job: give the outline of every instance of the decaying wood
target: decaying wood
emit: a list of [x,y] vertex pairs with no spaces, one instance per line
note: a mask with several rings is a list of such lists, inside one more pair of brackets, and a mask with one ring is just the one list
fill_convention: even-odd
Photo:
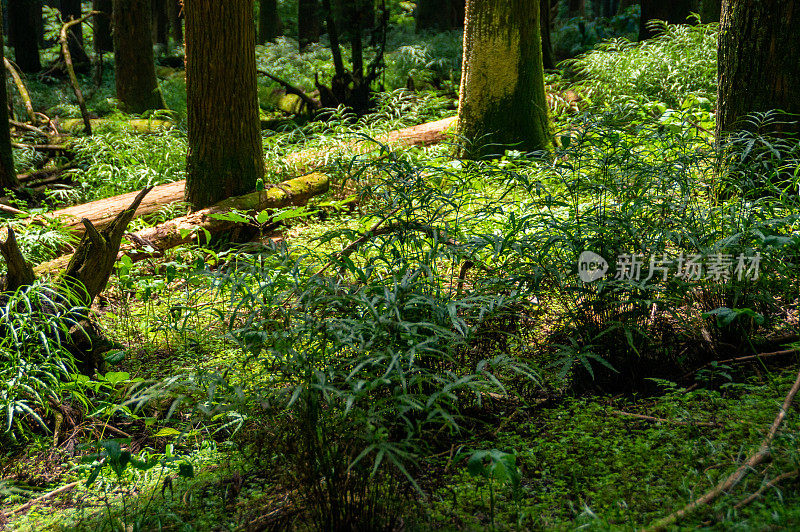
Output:
[[35,280],[35,275],[33,269],[24,257],[19,247],[12,227],[9,225],[7,229],[7,237],[5,242],[0,241],[0,252],[5,260],[7,268],[7,272],[3,289],[3,291],[16,291],[18,288],[32,284]]
[[5,67],[9,72],[12,78],[32,124],[36,124],[36,115],[34,111],[31,98],[26,86],[25,85],[20,74],[10,61],[4,57],[4,61]]
[[150,191],[151,187],[145,189],[138,193],[129,207],[117,215],[113,221],[106,227],[99,232],[87,218],[83,220],[86,230],[84,235],[59,281],[84,298],[84,303],[88,306],[105,287],[114,267],[123,236],[138,207],[143,199]]
[[[79,236],[84,233],[83,218],[88,218],[97,229],[105,227],[115,216],[129,205],[137,193],[128,193],[56,211],[46,216],[60,219],[70,231]],[[455,121],[455,117],[394,131],[375,140],[389,147],[414,146],[427,146],[441,142],[447,138],[447,130]],[[184,197],[185,180],[163,185],[155,186],[137,210],[136,217],[146,215],[157,211],[166,205],[183,201]],[[326,148],[305,150],[289,157],[284,161],[298,173],[321,167],[329,162],[335,149]],[[357,139],[342,147],[342,151],[347,150],[357,153],[366,153],[380,148],[373,142]]]
[[[172,128],[174,124],[170,120],[154,119],[132,119],[125,121],[117,121],[105,119],[94,118],[89,120],[92,130],[107,127],[112,127],[116,129],[126,129],[136,133],[161,133],[165,130]],[[69,133],[74,133],[79,131],[85,125],[82,119],[64,119],[58,121],[62,131]]]
[[[265,190],[237,197],[229,198],[213,206],[125,236],[131,242],[121,246],[114,258],[126,254],[135,259],[144,258],[193,241],[206,232],[213,234],[233,228],[236,223],[214,218],[215,214],[226,213],[232,210],[245,211],[258,211],[305,204],[311,198],[327,191],[329,186],[329,177],[323,174],[315,173],[287,181],[279,185],[270,187]],[[62,257],[35,267],[35,272],[41,274],[55,273],[63,269],[70,257]],[[152,250],[144,251],[145,246]]]

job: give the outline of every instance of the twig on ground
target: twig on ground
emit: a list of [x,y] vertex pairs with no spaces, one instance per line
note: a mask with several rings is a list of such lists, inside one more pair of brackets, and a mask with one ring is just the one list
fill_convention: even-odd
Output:
[[741,501],[734,506],[736,510],[751,503],[763,495],[765,491],[776,486],[780,482],[787,479],[797,477],[800,473],[800,469],[795,469],[795,470],[784,473],[765,483],[757,491]]
[[55,490],[51,491],[16,508],[10,511],[7,515],[11,516],[25,511],[37,503],[56,495],[63,493],[72,489],[77,486],[80,482],[73,482]]
[[695,511],[699,508],[710,503],[722,494],[736,486],[754,467],[762,463],[771,456],[770,446],[782,423],[795,396],[800,388],[800,372],[799,372],[780,409],[758,451],[734,471],[731,475],[700,497],[683,508],[657,521],[644,529],[646,532],[662,531],[679,520]]

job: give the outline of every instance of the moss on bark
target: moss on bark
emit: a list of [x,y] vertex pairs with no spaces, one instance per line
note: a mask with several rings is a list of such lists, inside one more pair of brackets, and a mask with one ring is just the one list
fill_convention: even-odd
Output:
[[458,133],[468,143],[459,155],[477,157],[492,153],[501,153],[505,147],[528,151],[543,149],[550,145],[551,137],[545,93],[540,27],[539,0],[467,0],[464,42],[464,59],[459,102]]

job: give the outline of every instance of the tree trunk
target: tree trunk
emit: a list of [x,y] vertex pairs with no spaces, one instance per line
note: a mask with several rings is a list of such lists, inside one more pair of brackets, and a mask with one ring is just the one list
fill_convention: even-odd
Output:
[[38,23],[42,18],[42,6],[40,0],[11,0],[8,5],[9,31],[9,40],[14,49],[15,61],[20,70],[24,72],[39,72],[41,67],[38,44]]
[[298,38],[300,50],[303,51],[308,45],[319,41],[321,31],[320,24],[320,6],[318,0],[298,0]]
[[186,200],[196,209],[201,209],[228,197],[241,195],[254,190],[258,180],[264,177],[264,165],[257,90],[255,55],[255,26],[252,0],[229,0],[223,3],[216,0],[185,0],[186,28],[186,79],[187,83],[189,152],[187,162]]
[[[3,64],[0,75],[0,190],[7,189],[17,189],[19,185],[15,170],[11,144],[8,111],[8,105],[6,75],[6,70]],[[0,23],[0,64],[4,63],[3,36],[2,26]],[[0,5],[0,22],[2,19],[2,5]]]
[[458,133],[470,144],[460,151],[462,156],[479,156],[495,153],[507,147],[523,150],[535,150],[547,148],[550,143],[550,131],[545,93],[540,30],[539,0],[467,0],[464,42],[464,51],[458,115]]
[[568,0],[568,18],[583,17],[585,14],[585,0]]
[[417,9],[415,15],[417,30],[427,29],[446,30],[456,29],[464,27],[465,14],[465,0],[419,0],[417,3]]
[[259,43],[264,44],[271,41],[275,38],[280,35],[280,30],[281,22],[278,14],[277,5],[277,0],[260,0],[259,9]]
[[182,10],[182,0],[168,0],[168,14],[170,30],[171,34],[176,46],[182,45],[184,40],[183,35]]
[[147,110],[165,108],[164,102],[156,78],[150,28],[150,0],[114,0],[113,7],[115,73],[117,97],[122,103],[127,111],[133,113],[141,113]]
[[[84,64],[88,64],[90,60],[84,48],[82,24],[77,24],[70,29],[68,44],[73,63],[77,65]],[[61,14],[64,21],[76,20],[82,17],[82,4],[81,0],[61,0]]]
[[653,20],[664,20],[671,24],[687,24],[689,15],[693,10],[693,0],[677,0],[666,2],[662,0],[641,0],[641,9],[639,39],[640,41],[654,37],[658,32],[650,28],[648,23]]
[[169,41],[167,4],[167,0],[151,0],[151,20],[152,44],[167,45]]
[[780,132],[785,134],[800,133],[800,34],[800,0],[724,0],[718,45],[718,63],[719,81],[718,90],[717,139],[721,140],[725,133],[741,128],[741,119],[749,113],[780,109],[794,115],[794,122],[781,126]]
[[555,63],[551,38],[551,0],[540,0],[540,21],[542,48],[543,68],[550,70],[555,69]]
[[700,11],[701,23],[706,23],[719,22],[721,15],[721,8],[722,0],[700,0]]
[[111,30],[111,24],[113,9],[113,0],[93,0],[93,10],[103,13],[94,17],[94,49],[97,54],[109,52],[113,52],[113,40]]

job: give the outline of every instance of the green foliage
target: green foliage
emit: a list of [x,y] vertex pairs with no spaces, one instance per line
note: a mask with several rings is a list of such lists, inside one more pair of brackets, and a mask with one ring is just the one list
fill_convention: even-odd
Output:
[[719,27],[715,24],[698,25],[664,25],[662,34],[655,38],[636,43],[623,38],[612,39],[597,45],[596,49],[565,63],[576,72],[591,89],[590,94],[593,101],[601,103],[629,101],[641,103],[652,102],[662,102],[676,109],[687,96],[694,94],[712,102],[716,102],[716,40]]
[[71,329],[78,326],[85,312],[78,304],[79,298],[70,298],[57,293],[45,283],[37,283],[0,296],[0,321],[0,410],[3,422],[0,439],[9,438],[16,439],[25,433],[24,429],[36,425],[48,432],[46,418],[54,406],[71,399],[80,402],[86,402],[85,395],[71,392],[68,383],[71,376],[77,372],[74,359],[65,344]]
[[122,130],[96,134],[90,137],[76,139],[71,146],[76,155],[76,161],[81,169],[74,172],[76,183],[70,194],[72,200],[78,202],[90,201],[144,188],[151,185],[157,185],[177,181],[185,178],[185,160],[187,147],[185,132],[175,128],[153,135],[142,135]]

